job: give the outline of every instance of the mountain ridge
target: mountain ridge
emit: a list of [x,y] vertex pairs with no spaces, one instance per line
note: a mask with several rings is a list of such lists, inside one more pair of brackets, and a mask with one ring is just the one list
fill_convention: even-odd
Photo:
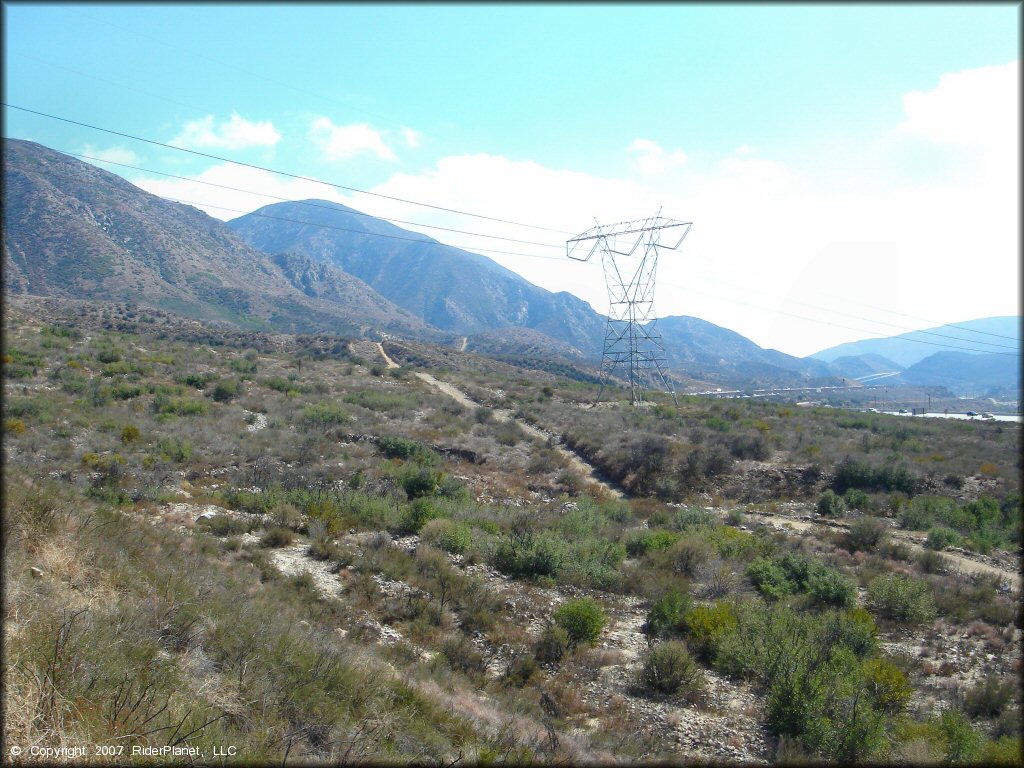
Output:
[[[8,292],[75,298],[133,301],[211,321],[290,332],[329,331],[346,335],[365,335],[379,328],[439,342],[447,335],[393,304],[344,271],[293,258],[286,270],[265,254],[245,244],[225,224],[190,206],[168,201],[141,190],[120,177],[39,144],[5,138],[3,145],[4,163],[3,241],[4,285]],[[300,277],[307,277],[307,289],[314,274],[322,289],[314,296],[302,290]]]

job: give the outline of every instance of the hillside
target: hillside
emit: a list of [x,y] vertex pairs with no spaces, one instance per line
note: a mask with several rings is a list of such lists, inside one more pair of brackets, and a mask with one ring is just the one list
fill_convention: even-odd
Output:
[[900,376],[909,384],[943,386],[958,394],[977,396],[991,392],[1001,396],[1019,399],[1021,382],[1020,358],[1002,354],[975,354],[949,351],[933,354],[909,367]]
[[866,354],[879,355],[896,363],[901,367],[909,367],[940,351],[943,345],[961,348],[945,350],[971,354],[989,354],[997,352],[1009,352],[1016,348],[1019,355],[1021,334],[1021,317],[1003,316],[969,320],[893,336],[845,343],[816,352],[809,357],[831,362],[843,356],[854,357]]
[[[523,339],[522,333],[497,344],[494,332],[509,328],[538,331],[556,342],[547,353],[535,344],[534,353],[600,359],[605,329],[605,317],[569,293],[552,293],[538,287],[483,256],[448,246],[336,203],[314,200],[270,205],[228,223],[250,244],[269,253],[299,252],[323,263],[333,264],[362,279],[385,296],[439,328],[469,336],[478,349],[509,354],[511,338]],[[657,322],[663,335],[669,366],[697,378],[769,384],[832,376],[829,366],[762,349],[739,334],[693,317],[666,317]]]
[[696,378],[763,385],[798,382],[819,384],[833,381],[836,374],[830,366],[817,360],[800,359],[775,350],[763,349],[742,335],[698,318],[682,316],[670,316],[657,320],[657,328],[663,335],[669,367],[679,369]]
[[167,201],[140,190],[118,176],[31,142],[4,140],[3,258],[5,291],[82,299],[125,300],[178,312],[191,317],[247,327],[296,332],[328,331],[359,335],[382,329],[418,338],[442,339],[444,335],[411,313],[396,306],[357,279],[339,270],[296,257],[281,263],[246,245],[223,223],[191,207]]
[[586,303],[567,293],[552,293],[538,287],[487,258],[450,246],[326,200],[272,204],[228,223],[249,245],[269,253],[299,252],[321,263],[332,264],[366,282],[382,295],[439,328],[464,336],[507,327],[519,327],[537,330],[590,355],[600,354],[598,343],[603,331],[603,320]]
[[[844,376],[855,379],[885,373],[897,373],[902,371],[902,366],[880,355],[868,353],[866,354],[841,356],[831,361],[832,366]],[[893,383],[893,377],[886,380]]]
[[5,661],[3,695],[5,753],[98,743],[125,746],[103,763],[136,764],[128,749],[188,748],[197,762],[235,764],[439,763],[829,763],[1011,762],[1020,756],[1019,652],[1020,426],[1011,423],[951,422],[757,401],[683,398],[678,410],[659,394],[649,408],[634,408],[617,393],[591,408],[596,384],[497,362],[447,345],[279,335],[209,327],[166,313],[119,304],[18,296],[4,306],[3,353]]

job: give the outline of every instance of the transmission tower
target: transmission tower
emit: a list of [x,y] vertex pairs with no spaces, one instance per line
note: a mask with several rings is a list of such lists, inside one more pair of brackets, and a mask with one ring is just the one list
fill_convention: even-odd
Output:
[[601,366],[602,374],[598,400],[612,372],[619,368],[626,369],[633,406],[643,401],[643,390],[658,381],[678,404],[672,383],[665,372],[665,354],[661,335],[657,328],[653,301],[657,263],[659,249],[677,250],[693,224],[664,218],[659,215],[651,218],[608,225],[598,225],[567,241],[567,257],[580,261],[589,261],[596,252],[600,252],[609,298],[609,304]]

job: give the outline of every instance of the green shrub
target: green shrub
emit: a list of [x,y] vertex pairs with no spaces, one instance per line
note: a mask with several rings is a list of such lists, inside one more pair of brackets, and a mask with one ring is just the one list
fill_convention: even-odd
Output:
[[217,402],[228,402],[237,397],[240,393],[240,387],[238,382],[233,380],[223,380],[218,382],[213,391],[212,398]]
[[845,511],[846,507],[842,497],[838,496],[832,489],[826,489],[820,497],[816,505],[816,510],[820,515],[832,517],[839,516]]
[[709,606],[699,605],[694,608],[684,616],[684,623],[691,647],[703,658],[709,659],[714,647],[722,636],[734,630],[737,625],[737,616],[731,605],[723,602],[718,602]]
[[255,359],[243,358],[232,359],[229,363],[230,369],[242,374],[251,374],[257,372],[257,365]]
[[502,541],[496,548],[492,563],[497,569],[514,576],[530,577],[553,576],[558,573],[569,556],[569,547],[562,538],[549,531],[543,531],[522,543],[514,543],[510,540]]
[[944,573],[948,566],[948,559],[936,551],[927,549],[920,554],[917,562],[924,573],[933,574]]
[[[535,677],[539,670],[536,657],[527,653],[520,653],[513,658],[506,671],[502,679],[506,682],[518,688],[522,688],[526,685]],[[555,661],[561,658],[560,653]],[[564,655],[564,645],[562,653]]]
[[388,436],[382,436],[376,444],[385,457],[392,459],[399,459],[405,461],[412,461],[427,466],[434,466],[440,462],[440,456],[429,448],[414,440],[400,437]]
[[199,519],[198,524],[209,531],[213,535],[223,537],[242,534],[250,531],[256,523],[252,522],[247,522],[231,516],[223,514],[218,514],[211,517],[204,517]]
[[306,425],[324,429],[349,422],[351,418],[347,411],[338,404],[331,402],[321,402],[319,403],[306,405],[302,412],[302,420]]
[[193,447],[190,441],[175,437],[168,437],[160,440],[157,445],[157,449],[163,457],[170,461],[181,463],[189,460],[193,453]]
[[416,499],[427,496],[435,495],[441,488],[445,478],[444,473],[423,465],[412,463],[401,467],[397,475],[397,480],[409,499]]
[[888,530],[888,525],[885,520],[872,517],[863,517],[853,523],[845,536],[846,545],[852,552],[861,551],[872,552],[885,540]]
[[868,594],[882,616],[889,619],[914,624],[929,620],[935,616],[935,606],[927,582],[901,574],[890,574],[875,577],[868,583]]
[[871,508],[871,500],[867,493],[857,488],[848,488],[843,495],[844,502],[849,509],[853,509],[863,511],[867,510]]
[[593,644],[598,638],[607,621],[604,610],[591,598],[569,599],[553,613],[554,622],[567,632],[571,645],[588,644]]
[[469,546],[471,538],[471,534],[469,526],[463,523],[458,523],[446,518],[430,519],[420,530],[420,534],[423,541],[453,554],[463,554]]
[[692,608],[692,599],[686,594],[675,588],[671,588],[652,605],[648,612],[644,626],[644,631],[648,638],[653,638],[668,635],[682,629],[683,620]]
[[912,693],[912,689],[903,672],[894,664],[886,659],[878,658],[872,658],[864,662],[864,674],[867,685],[867,689],[872,698],[874,704],[878,709],[891,713],[898,713],[903,712],[910,700]]
[[746,571],[747,576],[761,593],[767,597],[774,599],[780,598],[792,592],[794,585],[787,577],[786,573],[776,559],[761,557],[749,565]]
[[408,395],[392,392],[369,390],[361,390],[345,395],[344,402],[354,404],[375,411],[394,412],[409,410],[416,406],[416,401]]
[[402,533],[418,533],[428,521],[433,521],[445,514],[435,501],[427,498],[416,498],[404,509],[401,519]]
[[945,762],[951,763],[972,762],[976,760],[980,752],[982,741],[982,737],[970,724],[961,712],[954,710],[946,710],[941,716],[939,726],[946,745]]
[[153,403],[155,411],[159,414],[170,414],[182,416],[189,415],[204,415],[207,410],[207,403],[187,397],[177,397],[161,394],[156,394]]
[[547,626],[536,644],[534,652],[537,661],[547,664],[557,664],[563,657],[569,648],[570,640],[568,632],[561,626],[553,624]]
[[856,601],[856,587],[853,581],[845,577],[836,569],[823,566],[812,570],[807,581],[807,591],[817,604],[841,608],[852,607]]
[[120,400],[132,399],[141,395],[143,391],[141,385],[134,385],[123,382],[119,382],[110,389],[110,394],[113,399]]
[[930,529],[928,533],[928,537],[925,545],[927,549],[937,551],[943,550],[951,546],[955,546],[959,545],[961,540],[959,534],[951,529],[943,526],[937,526]]
[[1021,757],[1024,747],[1020,736],[1012,737],[1003,735],[997,739],[990,739],[983,744],[979,758],[979,763],[983,765],[1021,765],[1022,761]]
[[120,439],[123,444],[127,444],[138,440],[141,435],[139,428],[133,424],[128,424],[123,427],[121,431]]
[[669,641],[658,645],[651,649],[645,657],[640,675],[640,681],[646,687],[668,695],[682,695],[691,694],[699,690],[703,683],[703,673],[690,654],[685,644],[680,641]]
[[997,718],[1008,707],[1018,687],[1011,683],[1005,682],[994,676],[990,676],[967,692],[964,699],[964,709],[967,714],[973,717]]
[[294,542],[295,536],[291,529],[280,526],[273,526],[266,531],[260,540],[260,546],[267,548],[274,548],[288,546]]

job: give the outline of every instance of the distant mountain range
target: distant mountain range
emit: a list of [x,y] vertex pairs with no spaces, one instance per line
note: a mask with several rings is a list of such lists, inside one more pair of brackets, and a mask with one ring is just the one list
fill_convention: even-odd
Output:
[[[884,377],[885,385],[944,386],[956,394],[996,394],[1006,397],[1019,398],[1020,382],[1021,317],[1000,316],[959,322],[893,336],[846,343],[817,352],[811,358],[828,362],[843,375],[858,379],[894,372],[898,375]],[[883,378],[875,378],[876,383],[883,383]]]
[[[4,291],[75,299],[133,301],[209,322],[282,332],[374,336],[381,332],[493,356],[595,362],[600,360],[606,318],[572,294],[546,291],[484,256],[459,249],[335,203],[317,200],[274,204],[225,224],[191,207],[160,199],[105,171],[32,142],[4,140],[3,253]],[[942,352],[930,357],[905,347],[930,348],[902,337],[844,344],[802,359],[760,347],[737,333],[694,317],[665,317],[656,321],[665,345],[668,367],[698,380],[739,386],[822,385],[879,373],[898,373],[888,384],[927,382],[955,387],[1019,387],[1019,371],[1005,362],[1016,358]],[[957,324],[992,334],[1020,336],[1014,317]]]
[[1020,353],[1021,329],[1021,318],[1014,316],[1000,316],[959,322],[893,336],[845,343],[814,353],[811,357],[831,363],[841,357],[856,357],[868,354],[881,356],[904,368],[911,366],[940,351],[953,351],[971,354]]

